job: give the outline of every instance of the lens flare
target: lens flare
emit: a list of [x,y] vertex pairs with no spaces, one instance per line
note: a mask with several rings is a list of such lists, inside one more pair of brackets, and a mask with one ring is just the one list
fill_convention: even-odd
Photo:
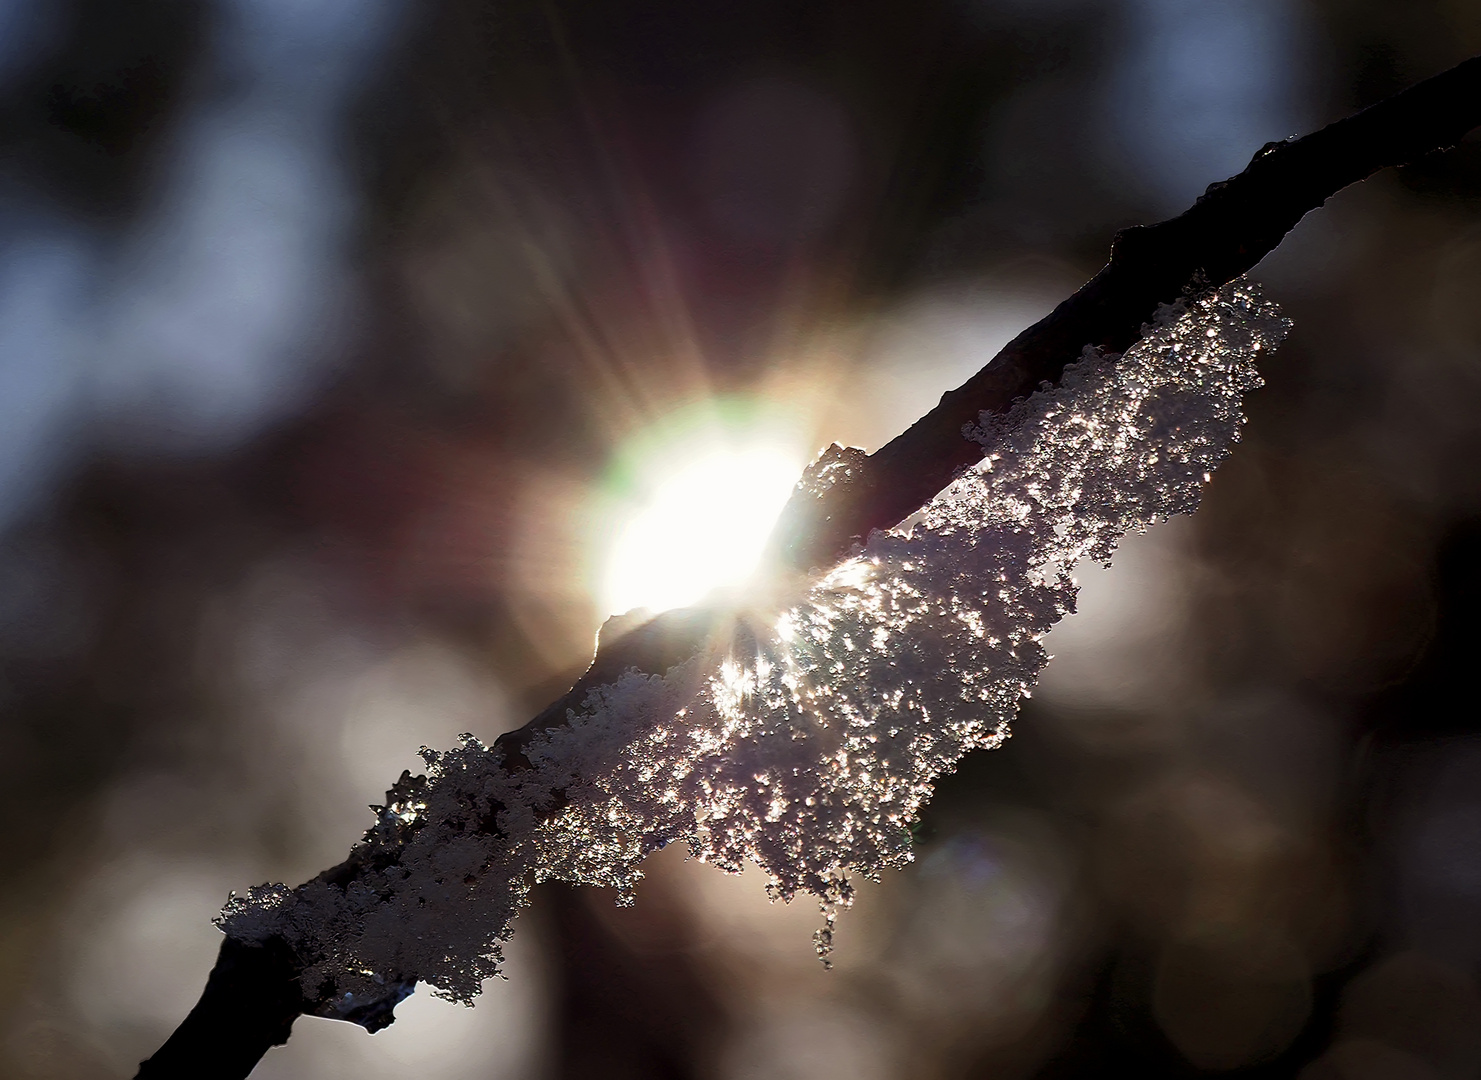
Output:
[[619,614],[638,607],[659,611],[694,603],[714,589],[741,586],[755,569],[773,525],[800,474],[806,459],[797,434],[775,420],[746,415],[744,410],[707,408],[700,417],[680,417],[637,439],[620,458],[611,487],[617,488],[597,537],[602,554],[596,592],[607,613]]

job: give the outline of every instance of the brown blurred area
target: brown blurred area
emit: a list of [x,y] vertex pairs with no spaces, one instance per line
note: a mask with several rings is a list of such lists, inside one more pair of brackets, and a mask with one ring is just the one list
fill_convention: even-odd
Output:
[[[1481,8],[1469,0],[964,0],[681,3],[677,0],[0,0],[0,744],[13,832],[0,885],[0,1077],[127,1077],[194,1003],[219,942],[210,920],[232,888],[306,878],[341,858],[416,748],[517,727],[580,672],[601,619],[591,518],[620,447],[677,409],[734,395],[795,414],[812,441],[879,446],[1098,268],[1114,229],[1175,214],[1269,140],[1312,129],[1481,51]],[[1112,569],[1085,568],[1081,610],[1049,638],[1055,659],[1004,750],[966,759],[925,813],[915,865],[872,885],[840,920],[834,971],[813,959],[814,909],[768,905],[756,870],[734,878],[665,851],[628,909],[600,891],[542,886],[511,943],[508,973],[469,1011],[414,994],[383,1034],[307,1017],[254,1076],[716,1080],[1304,1076],[1312,1080],[1456,1080],[1481,1075],[1481,856],[1481,140],[1346,191],[1306,221],[1254,273],[1296,324],[1250,404],[1250,425],[1196,514],[1129,539]]]

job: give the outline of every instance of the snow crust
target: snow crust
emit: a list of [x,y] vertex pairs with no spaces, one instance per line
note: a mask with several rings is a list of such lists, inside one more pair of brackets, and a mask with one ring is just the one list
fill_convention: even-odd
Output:
[[[1109,562],[1120,536],[1196,507],[1201,488],[1240,436],[1242,395],[1262,384],[1253,362],[1282,341],[1290,324],[1243,279],[1196,300],[1166,308],[1124,357],[1087,350],[1060,383],[964,430],[987,454],[900,529],[871,536],[866,546],[776,609],[729,611],[694,658],[660,676],[629,670],[524,748],[533,769],[506,769],[502,753],[469,735],[445,753],[424,748],[425,778],[403,774],[355,855],[358,870],[346,884],[322,878],[296,889],[268,884],[231,897],[219,922],[229,935],[249,942],[284,937],[305,962],[304,990],[324,1014],[359,1020],[405,995],[413,981],[428,981],[447,998],[470,1003],[501,962],[500,947],[533,882],[550,879],[609,886],[630,899],[644,856],[670,843],[684,842],[694,856],[733,872],[750,859],[766,870],[774,899],[811,894],[824,910],[817,951],[827,958],[835,913],[851,902],[851,877],[872,877],[911,860],[910,829],[940,776],[970,750],[997,747],[1048,658],[1040,639],[1076,603],[1071,568],[1085,556]],[[832,447],[810,468],[802,483],[825,487],[861,453]]]

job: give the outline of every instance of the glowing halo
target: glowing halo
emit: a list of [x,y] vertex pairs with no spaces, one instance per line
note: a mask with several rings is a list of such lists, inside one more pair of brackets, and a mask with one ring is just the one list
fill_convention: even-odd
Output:
[[801,428],[772,405],[728,398],[678,411],[635,437],[619,451],[609,469],[594,539],[594,590],[599,605],[607,614],[621,614],[636,607],[659,611],[695,603],[714,589],[739,587],[753,573],[773,525],[808,459]]

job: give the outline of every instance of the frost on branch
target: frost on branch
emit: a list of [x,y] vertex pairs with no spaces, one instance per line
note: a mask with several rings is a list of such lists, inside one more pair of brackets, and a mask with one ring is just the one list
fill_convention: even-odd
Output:
[[779,609],[726,611],[697,655],[661,676],[632,671],[590,692],[579,710],[523,746],[531,768],[506,768],[502,754],[470,736],[443,754],[424,749],[426,778],[403,774],[340,881],[331,873],[297,889],[266,885],[229,901],[222,922],[227,934],[245,941],[285,938],[305,964],[303,992],[324,1013],[378,1026],[415,981],[427,980],[449,998],[469,1002],[498,967],[500,946],[533,881],[552,879],[611,886],[629,898],[645,855],[674,841],[728,871],[750,858],[768,872],[774,897],[817,896],[826,914],[817,949],[827,955],[834,910],[851,902],[850,876],[870,877],[911,860],[909,829],[939,777],[971,749],[998,747],[1047,659],[1040,639],[1075,603],[1071,568],[1083,557],[1108,560],[1122,534],[1196,507],[1200,489],[1239,436],[1242,395],[1261,383],[1253,361],[1282,340],[1290,324],[1242,280],[1164,313],[1121,358],[1088,350],[1061,381],[963,433],[983,445],[987,455],[898,530],[873,534],[867,545]]

